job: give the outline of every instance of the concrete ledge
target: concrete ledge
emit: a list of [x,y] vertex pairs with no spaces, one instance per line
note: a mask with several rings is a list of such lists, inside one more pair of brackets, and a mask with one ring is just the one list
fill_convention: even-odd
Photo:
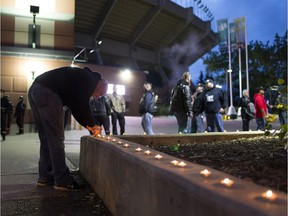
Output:
[[[271,201],[261,198],[262,193],[266,192],[268,188],[256,185],[210,168],[196,164],[188,162],[186,168],[178,167],[170,163],[177,158],[150,149],[151,154],[147,156],[144,152],[148,149],[142,145],[114,137],[109,140],[106,138],[97,138],[89,136],[85,136],[81,138],[80,161],[80,171],[94,190],[102,199],[114,216],[177,216],[206,215],[221,216],[227,215],[244,216],[272,215],[282,216],[286,215],[286,207],[287,201],[286,194],[276,192],[276,199]],[[234,184],[229,188],[221,184],[220,181],[225,178],[233,179]],[[199,172],[205,168],[211,171],[210,177],[203,177]],[[155,158],[155,154],[160,154],[164,157],[160,160]],[[123,147],[124,143],[130,144],[130,147]],[[142,151],[136,152],[135,148],[142,148]]]
[[197,142],[196,143],[210,142],[221,141],[226,141],[233,140],[241,138],[248,138],[264,136],[264,132],[262,131],[252,131],[250,132],[220,132],[206,133],[184,134],[177,134],[173,135],[169,134],[165,135],[149,135],[151,136],[143,135],[133,135],[115,136],[118,138],[144,145],[149,145],[153,146],[162,145],[164,144],[167,145],[184,144]]

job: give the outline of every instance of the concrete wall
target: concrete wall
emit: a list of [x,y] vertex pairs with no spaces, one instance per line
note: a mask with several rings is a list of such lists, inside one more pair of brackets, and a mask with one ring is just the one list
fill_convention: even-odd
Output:
[[[208,177],[203,177],[198,173],[206,167],[187,162],[187,167],[183,168],[177,167],[170,163],[177,158],[161,153],[163,159],[159,160],[154,157],[160,152],[150,149],[152,154],[148,156],[143,151],[149,149],[144,146],[117,138],[113,141],[105,138],[98,138],[86,136],[81,138],[80,161],[80,171],[84,176],[94,190],[102,199],[114,216],[178,216],[209,215],[218,216],[269,215],[273,216],[277,215],[282,216],[286,215],[286,205],[287,201],[286,194],[276,193],[277,199],[273,202],[269,202],[261,198],[261,194],[267,191],[268,189],[215,170],[208,168],[213,174]],[[224,186],[219,182],[227,177],[235,181],[234,185],[230,188]],[[128,143],[131,147],[127,148],[123,147],[124,143]],[[135,149],[139,147],[142,148],[142,152],[137,152]],[[120,140],[122,144],[118,144]]]

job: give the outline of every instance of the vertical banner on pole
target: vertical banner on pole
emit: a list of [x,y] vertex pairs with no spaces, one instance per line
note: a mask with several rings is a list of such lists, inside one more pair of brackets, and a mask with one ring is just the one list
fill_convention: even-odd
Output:
[[235,32],[234,23],[230,23],[229,25],[230,31],[230,40],[231,50],[232,52],[236,50],[237,50],[236,41]]
[[219,47],[220,51],[226,51],[228,48],[228,19],[220,19],[222,20],[217,20],[217,26],[219,37]]
[[245,27],[246,29],[245,17],[242,17],[234,19],[235,36],[236,40],[237,48],[239,48],[244,49],[245,47]]

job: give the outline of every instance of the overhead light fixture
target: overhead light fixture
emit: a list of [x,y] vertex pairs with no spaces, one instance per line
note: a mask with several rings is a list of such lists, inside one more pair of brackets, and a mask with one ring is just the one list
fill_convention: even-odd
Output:
[[33,33],[32,44],[32,48],[34,48],[35,50],[36,46],[36,14],[40,13],[39,12],[39,6],[36,6],[30,5],[30,13],[33,13]]

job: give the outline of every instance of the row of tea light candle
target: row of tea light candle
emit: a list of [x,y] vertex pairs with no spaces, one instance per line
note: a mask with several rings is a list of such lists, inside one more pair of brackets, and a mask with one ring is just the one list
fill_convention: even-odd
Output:
[[[269,190],[264,193],[262,193],[262,198],[263,198],[269,201],[272,201],[276,199],[276,195],[271,191],[273,190]],[[225,178],[219,182],[226,187],[231,187],[234,183],[234,181],[228,178]],[[183,168],[187,166],[186,162],[174,160],[170,163],[176,166],[181,167]],[[200,171],[200,174],[205,177],[209,177],[211,175],[211,171],[210,171],[206,169]],[[158,154],[155,156],[154,157],[159,160],[163,158],[163,156],[159,154]],[[145,153],[143,154],[150,155],[152,152],[148,150],[147,150],[143,152]],[[135,149],[136,152],[140,152],[143,150],[139,147]],[[131,146],[130,145],[126,143],[124,145],[123,143],[123,147],[127,148]],[[121,141],[118,141],[118,145],[122,145],[122,143]],[[105,139],[110,140],[111,140],[110,136]],[[116,142],[116,139],[112,139],[112,142]],[[97,136],[101,139],[101,135]],[[105,138],[104,134],[102,137],[103,138]]]

